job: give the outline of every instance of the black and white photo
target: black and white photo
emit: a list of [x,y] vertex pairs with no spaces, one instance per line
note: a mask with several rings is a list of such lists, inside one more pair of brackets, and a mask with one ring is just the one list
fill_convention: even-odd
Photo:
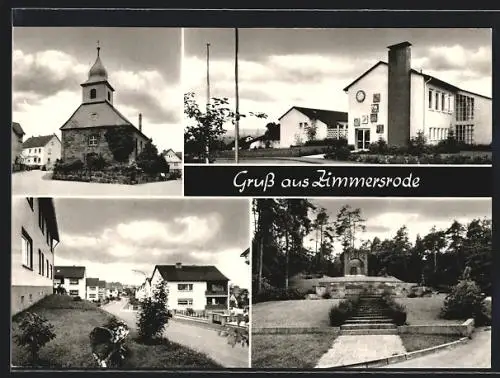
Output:
[[11,295],[12,339],[12,365],[17,368],[66,369],[118,368],[130,370],[159,369],[212,369],[249,367],[250,232],[250,208],[248,200],[172,199],[118,199],[21,197],[13,197]]
[[48,196],[82,195],[111,196],[134,195],[161,195],[178,196],[182,194],[182,93],[180,85],[181,28],[164,28],[14,27],[13,32],[12,95],[13,99],[12,130],[12,178],[14,194]]
[[342,29],[228,29],[205,29],[186,28],[183,64],[185,151],[186,163],[303,164],[491,164],[492,120],[492,29],[409,29],[372,29],[364,28]]

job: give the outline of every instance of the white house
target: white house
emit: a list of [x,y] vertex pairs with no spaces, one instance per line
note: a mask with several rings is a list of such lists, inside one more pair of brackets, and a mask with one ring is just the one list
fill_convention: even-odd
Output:
[[99,296],[98,295],[99,291],[98,289],[98,285],[99,279],[97,278],[87,278],[86,281],[86,299],[90,301],[98,301]]
[[156,265],[151,278],[151,286],[153,287],[162,280],[166,281],[168,293],[168,301],[167,305],[170,310],[186,310],[189,308],[195,311],[203,311],[207,310],[218,311],[223,311],[228,310],[229,304],[229,279],[222,274],[215,266],[182,265],[182,263],[177,263],[174,265]]
[[55,134],[50,135],[33,137],[28,138],[23,144],[23,149],[22,153],[23,163],[28,166],[45,166],[49,169],[51,169],[55,163],[56,160],[61,158],[61,142]]
[[182,160],[180,156],[171,149],[169,149],[164,153],[164,157],[169,167],[170,172],[171,171],[181,171],[182,169]]
[[370,143],[383,139],[390,145],[406,145],[411,138],[416,136],[422,131],[428,142],[434,144],[446,139],[450,130],[459,141],[471,144],[490,144],[492,140],[492,100],[488,97],[463,90],[452,84],[411,68],[411,44],[407,41],[388,47],[388,63],[380,61],[362,74],[344,89],[348,96],[348,143],[355,146],[357,150],[367,149]]
[[53,293],[54,265],[54,250],[59,241],[59,234],[54,204],[52,198],[12,197],[11,255],[11,314],[13,315],[27,308],[49,294]]
[[[294,106],[279,118],[280,124],[280,135],[279,148],[285,148],[300,145],[312,139],[317,140],[347,138],[347,127],[348,116],[346,112],[308,108]],[[309,130],[314,130],[314,133]],[[315,134],[313,138],[310,137]]]
[[100,280],[98,282],[98,300],[103,301],[105,298],[106,300],[106,281]]
[[23,138],[25,133],[20,124],[16,122],[12,122],[11,133],[11,153],[12,165],[22,162],[18,160],[22,157],[21,156],[23,148]]
[[87,298],[86,291],[86,268],[82,266],[56,266],[54,273],[54,288],[58,288],[61,287],[65,289],[67,294],[74,297],[79,297],[83,299]]
[[136,290],[135,293],[135,298],[138,300],[143,300],[143,299],[151,297],[152,293],[151,284],[151,278],[148,277]]

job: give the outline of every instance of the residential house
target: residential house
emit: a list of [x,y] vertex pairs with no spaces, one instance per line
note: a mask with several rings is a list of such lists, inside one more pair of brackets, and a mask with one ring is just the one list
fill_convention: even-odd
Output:
[[109,130],[122,129],[130,134],[134,141],[134,147],[129,157],[129,161],[134,161],[150,139],[142,131],[142,114],[139,114],[138,129],[113,106],[114,95],[114,89],[108,81],[108,73],[103,64],[100,57],[100,50],[98,46],[96,61],[90,69],[87,80],[81,84],[82,90],[82,103],[61,127],[62,137],[62,157],[64,161],[80,160],[85,162],[89,154],[102,156],[106,161],[115,161],[114,156],[109,146],[106,135]]
[[347,139],[348,133],[348,116],[347,112],[309,108],[294,106],[279,118],[280,124],[280,135],[279,148],[287,148],[294,146],[301,145],[311,140],[338,139],[342,138]]
[[22,162],[21,156],[23,148],[23,138],[25,133],[20,124],[16,122],[12,122],[11,133],[11,153],[12,167],[14,164],[18,164]]
[[38,136],[29,138],[23,143],[22,150],[22,156],[23,164],[33,167],[34,166],[40,167],[44,166],[48,169],[52,169],[56,161],[61,158],[61,142],[55,133],[50,135]]
[[348,143],[355,146],[356,150],[366,150],[370,143],[383,139],[390,145],[397,146],[407,145],[410,139],[422,132],[430,144],[435,144],[447,138],[450,131],[458,141],[470,144],[490,144],[492,140],[492,99],[488,97],[462,89],[445,81],[411,68],[411,43],[406,41],[388,47],[388,63],[379,61],[349,84],[344,90],[348,96]]
[[56,213],[52,198],[12,197],[11,253],[11,314],[13,315],[27,308],[44,297],[53,293],[54,270],[53,269],[55,248],[60,241]]
[[98,301],[99,297],[99,293],[98,286],[99,279],[97,278],[87,278],[86,281],[86,292],[87,294],[86,299],[90,301]]
[[101,301],[105,300],[106,298],[106,281],[100,280],[98,282],[98,300]]
[[65,289],[67,294],[74,297],[79,297],[83,299],[87,298],[86,291],[86,268],[83,266],[56,266],[54,274],[54,288],[59,288],[61,287]]
[[163,155],[169,167],[169,171],[171,172],[175,171],[180,172],[182,171],[182,155],[183,154],[174,152],[172,149],[169,149],[163,153]]
[[143,300],[147,298],[151,297],[152,293],[151,286],[151,278],[148,277],[136,290],[135,293],[135,298],[139,300]]
[[228,309],[229,305],[229,279],[225,276],[214,266],[183,265],[181,262],[174,265],[156,265],[151,278],[151,286],[153,287],[162,280],[166,281],[168,293],[168,303],[167,305],[170,310],[186,310],[189,308],[195,311],[203,311],[207,310],[220,311],[224,311]]

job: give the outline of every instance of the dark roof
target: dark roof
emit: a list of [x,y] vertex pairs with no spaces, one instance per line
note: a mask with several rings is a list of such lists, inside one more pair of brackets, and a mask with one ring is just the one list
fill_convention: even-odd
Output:
[[48,229],[54,240],[60,241],[60,238],[58,230],[58,226],[53,199],[48,197],[39,197],[38,200],[40,205],[43,210],[47,224]]
[[[410,72],[423,76],[424,80],[441,87],[453,91],[459,91],[469,93],[487,99],[491,99],[491,97],[486,96],[476,93],[470,91],[464,90],[456,86],[435,77],[418,71],[412,68]],[[372,71],[379,66],[382,65],[388,66],[388,63],[383,61],[378,61],[378,62],[353,81],[347,86],[343,90],[347,92],[349,88],[371,72]]]
[[14,133],[20,137],[21,137],[26,134],[25,133],[20,124],[16,122],[12,122],[12,126]]
[[86,281],[86,286],[98,286],[99,279],[97,278],[87,278]]
[[175,152],[175,153],[179,158],[180,159],[182,160],[182,156],[183,158],[182,153],[183,152]]
[[53,134],[49,135],[33,137],[28,138],[23,144],[23,148],[27,148],[44,147],[55,135],[56,134]]
[[55,266],[55,270],[54,277],[57,278],[83,278],[85,274],[85,267],[81,266]]
[[329,110],[300,107],[294,106],[289,109],[282,117],[281,115],[280,119],[284,117],[287,113],[293,109],[295,109],[307,116],[311,119],[316,119],[321,121],[329,126],[334,126],[338,122],[348,122],[348,112],[342,112]]
[[106,281],[99,280],[98,283],[99,288],[106,288]]
[[405,47],[412,46],[412,44],[410,42],[406,41],[399,43],[388,46],[387,48],[390,49]]
[[174,265],[156,265],[154,270],[158,269],[159,272],[164,280],[169,281],[228,281],[229,279],[225,276],[214,266],[183,265],[179,268]]

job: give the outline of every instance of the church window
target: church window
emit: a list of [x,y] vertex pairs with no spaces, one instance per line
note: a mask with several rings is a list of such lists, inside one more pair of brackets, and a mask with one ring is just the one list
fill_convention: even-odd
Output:
[[96,89],[91,89],[90,92],[90,97],[91,99],[95,99],[96,97]]
[[97,146],[97,143],[98,139],[97,135],[91,135],[89,138],[89,140],[88,145],[91,146]]

